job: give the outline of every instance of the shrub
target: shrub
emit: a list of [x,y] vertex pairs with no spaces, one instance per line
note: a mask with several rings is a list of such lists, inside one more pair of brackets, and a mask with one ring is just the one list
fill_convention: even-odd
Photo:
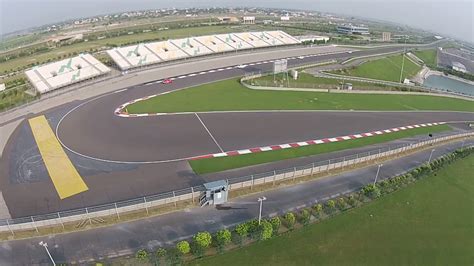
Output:
[[310,216],[311,218],[310,212],[306,209],[302,209],[304,210],[301,210],[299,217],[300,223],[304,225],[308,225],[310,221]]
[[241,245],[243,243],[243,239],[248,236],[248,223],[244,223],[237,225],[235,228],[236,240],[237,244]]
[[190,246],[188,241],[183,240],[183,241],[178,242],[176,246],[177,250],[183,255],[188,254],[190,251]]
[[162,248],[159,248],[156,252],[156,256],[159,257],[165,257],[167,253],[166,249]]
[[330,215],[331,214],[336,210],[336,205],[334,200],[328,200],[326,203],[324,209],[325,207],[325,212]]
[[351,207],[355,207],[357,204],[357,200],[355,196],[351,194],[351,195],[348,196],[347,201],[347,205],[348,203]]
[[273,233],[273,228],[272,224],[268,221],[266,220],[262,220],[259,226],[259,240],[266,240],[272,237]]
[[365,186],[362,191],[363,191],[363,194],[372,199],[374,199],[380,197],[381,193],[380,194],[380,190],[376,185],[370,184],[366,186]]
[[192,251],[197,257],[201,257],[203,254],[205,249],[209,247],[211,245],[212,241],[212,237],[210,233],[206,231],[202,232],[199,232],[195,235],[193,237],[193,247]]
[[136,252],[135,257],[137,259],[141,262],[145,262],[147,261],[149,256],[148,252],[144,249],[141,249]]
[[216,242],[219,248],[222,248],[231,242],[231,233],[229,230],[225,229],[224,229],[217,232],[215,238],[216,238]]
[[317,204],[313,205],[312,209],[313,215],[316,218],[320,218],[321,214],[322,214],[323,206],[320,204]]
[[296,221],[295,215],[291,212],[287,212],[283,217],[283,220],[286,227],[291,230],[291,228],[292,230]]
[[346,206],[346,200],[342,197],[341,197],[337,199],[336,205],[338,209],[342,211],[345,210]]
[[279,234],[278,233],[279,229],[281,225],[281,219],[277,216],[274,217],[269,220],[270,224],[271,223],[273,231],[273,235]]

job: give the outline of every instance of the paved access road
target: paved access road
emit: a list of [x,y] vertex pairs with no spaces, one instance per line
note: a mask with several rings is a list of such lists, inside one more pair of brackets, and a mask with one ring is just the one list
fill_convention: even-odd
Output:
[[[49,259],[43,247],[37,245],[41,241],[47,241],[53,257],[57,263],[73,263],[86,264],[91,261],[108,261],[103,257],[110,257],[133,254],[137,250],[142,248],[153,249],[164,246],[171,246],[174,242],[184,238],[188,238],[197,232],[206,230],[213,232],[257,217],[258,213],[257,197],[263,196],[267,197],[263,207],[263,216],[266,217],[311,205],[342,193],[353,191],[373,181],[377,170],[377,165],[365,168],[335,176],[319,179],[290,187],[286,187],[273,191],[248,196],[229,202],[225,207],[217,209],[211,207],[190,209],[147,219],[79,232],[5,242],[0,243],[0,265],[50,265]],[[400,174],[413,167],[426,162],[430,154],[430,149],[409,156],[384,163],[379,175],[379,180]],[[462,143],[454,143],[436,148],[432,158],[437,157],[454,150],[462,145],[466,146],[474,145],[473,141]]]
[[[176,159],[224,150],[229,150],[327,137],[332,137],[418,123],[456,120],[474,120],[471,113],[431,112],[410,113],[348,112],[323,112],[267,113],[263,112],[199,114],[199,119],[195,114],[136,119],[121,118],[114,115],[115,108],[125,102],[148,95],[175,90],[221,79],[240,76],[248,72],[267,71],[273,64],[267,61],[252,63],[251,55],[244,62],[241,55],[234,61],[228,60],[226,64],[200,75],[188,75],[201,72],[200,63],[184,63],[183,67],[171,66],[173,73],[186,76],[167,86],[152,82],[170,72],[147,72],[146,84],[124,87],[122,83],[108,84],[111,94],[90,93],[93,97],[87,99],[82,95],[76,94],[67,99],[80,99],[40,112],[42,107],[29,106],[30,117],[44,113],[53,129],[62,121],[57,133],[64,144],[72,150],[68,155],[88,186],[88,191],[63,200],[59,199],[39,154],[27,123],[22,122],[9,141],[1,160],[0,183],[5,200],[13,218],[59,211],[118,201],[201,184],[207,181],[245,174],[252,168],[241,169],[208,176],[195,176],[186,161],[175,161],[167,163],[151,164],[132,163],[126,164],[105,162],[97,159],[137,162]],[[324,53],[302,58],[294,57],[289,58],[289,66],[371,54],[377,54],[403,49],[399,47],[388,47],[357,51],[348,54],[346,50],[331,49],[324,47]],[[315,48],[298,50],[296,54],[315,53]],[[233,63],[248,63],[246,68],[231,67]],[[52,97],[45,106],[54,106]],[[98,89],[97,84],[89,89]],[[275,53],[275,59],[282,56]],[[281,163],[274,163],[276,168]],[[74,110],[63,118],[70,110]],[[88,158],[77,153],[92,157]]]

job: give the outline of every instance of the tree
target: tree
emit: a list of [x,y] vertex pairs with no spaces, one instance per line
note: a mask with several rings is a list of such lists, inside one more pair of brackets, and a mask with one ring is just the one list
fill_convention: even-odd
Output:
[[280,227],[281,225],[281,219],[277,216],[273,217],[268,221],[271,223],[273,230],[273,235],[277,235]]
[[183,241],[178,242],[176,246],[177,250],[183,255],[188,254],[190,251],[190,246],[188,241],[183,240]]
[[141,262],[145,262],[147,261],[149,256],[148,252],[145,249],[141,249],[136,252],[135,257]]
[[374,184],[370,184],[366,186],[365,186],[362,191],[363,191],[363,194],[372,199],[374,199],[380,197],[381,193],[379,188],[375,185]]
[[291,212],[287,212],[283,217],[285,225],[288,229],[292,230],[296,221],[295,215]]

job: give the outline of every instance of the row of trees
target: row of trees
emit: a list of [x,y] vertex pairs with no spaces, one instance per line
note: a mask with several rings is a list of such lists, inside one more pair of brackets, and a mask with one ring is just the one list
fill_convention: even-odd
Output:
[[241,246],[247,242],[267,240],[285,231],[292,231],[297,225],[305,226],[314,221],[322,220],[344,211],[361,205],[365,202],[373,200],[381,196],[392,192],[436,171],[457,159],[465,157],[474,152],[473,147],[456,151],[434,160],[429,164],[425,164],[412,170],[405,174],[384,180],[376,184],[370,184],[364,187],[359,191],[352,194],[334,199],[330,199],[323,203],[319,203],[315,204],[309,208],[304,208],[295,212],[288,212],[281,216],[277,216],[267,219],[263,219],[260,223],[256,220],[251,220],[240,224],[231,229],[223,229],[213,234],[207,231],[199,232],[193,236],[190,241],[184,240],[177,243],[174,247],[167,249],[160,248],[154,252],[150,252],[144,249],[139,250],[135,255],[136,259],[142,262],[150,262],[156,265],[163,263],[170,265],[180,265],[183,261],[183,257],[191,254],[197,258],[202,257],[208,249],[213,248],[219,253],[223,253],[230,244]]

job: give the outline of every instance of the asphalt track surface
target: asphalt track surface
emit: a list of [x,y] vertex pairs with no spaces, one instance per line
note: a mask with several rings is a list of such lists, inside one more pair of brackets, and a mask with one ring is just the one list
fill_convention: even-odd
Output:
[[[193,114],[140,118],[123,118],[115,116],[114,111],[116,107],[131,100],[158,93],[176,90],[218,80],[241,76],[247,72],[269,71],[272,66],[271,62],[243,68],[235,68],[178,79],[171,84],[151,83],[139,85],[84,101],[72,103],[50,110],[45,113],[53,129],[57,129],[57,136],[69,150],[68,155],[88,185],[89,191],[60,201],[44,169],[34,152],[35,147],[24,144],[29,136],[25,123],[18,128],[7,146],[7,151],[20,150],[19,145],[24,145],[33,151],[28,158],[35,161],[35,173],[30,180],[12,180],[13,172],[18,170],[15,166],[19,160],[11,151],[2,157],[2,168],[7,170],[9,178],[1,180],[5,200],[13,217],[18,217],[53,212],[123,200],[193,186],[208,181],[247,174],[251,171],[258,171],[258,166],[205,176],[196,176],[183,158],[210,153],[220,152],[220,147],[224,150],[231,150],[358,133],[412,124],[445,121],[474,120],[473,113],[441,112],[260,112],[236,113],[199,113],[201,121]],[[357,51],[307,57],[303,59],[295,58],[288,61],[289,66],[293,66],[336,59],[397,51],[403,48],[391,47]],[[267,164],[266,167],[279,167],[282,162]],[[337,154],[338,156],[355,152],[346,151]],[[314,156],[313,161],[321,157]]]

